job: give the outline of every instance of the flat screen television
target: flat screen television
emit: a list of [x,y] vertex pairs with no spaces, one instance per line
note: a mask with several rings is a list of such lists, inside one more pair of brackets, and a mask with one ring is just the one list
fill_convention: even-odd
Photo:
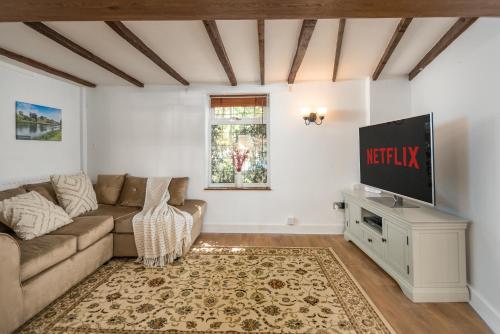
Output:
[[362,184],[379,189],[397,196],[401,199],[405,197],[417,200],[431,205],[435,204],[434,178],[433,135],[433,114],[428,114],[385,123],[359,128],[360,156],[360,180]]

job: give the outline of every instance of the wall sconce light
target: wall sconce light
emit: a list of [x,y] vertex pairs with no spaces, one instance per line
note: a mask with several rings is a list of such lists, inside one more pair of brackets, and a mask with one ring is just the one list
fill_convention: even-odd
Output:
[[325,107],[319,107],[316,112],[311,112],[311,110],[309,107],[306,107],[302,108],[302,117],[304,120],[305,125],[309,125],[313,123],[317,125],[321,125],[324,119],[327,112],[327,108]]

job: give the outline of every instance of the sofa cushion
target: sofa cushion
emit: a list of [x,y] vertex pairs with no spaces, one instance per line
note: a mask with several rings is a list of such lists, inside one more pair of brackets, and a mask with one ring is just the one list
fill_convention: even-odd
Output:
[[51,176],[51,181],[57,196],[59,204],[61,205],[71,218],[81,215],[83,213],[97,209],[97,199],[91,182],[87,175],[81,172],[81,173],[73,175],[55,175]]
[[188,212],[189,213],[194,216],[202,216],[206,209],[206,202],[202,200],[190,199],[186,199],[184,203],[184,205],[175,205],[175,207],[182,211]]
[[36,275],[75,254],[77,250],[77,240],[75,236],[65,235],[52,235],[48,234],[28,241],[19,240],[19,242],[21,253],[21,281],[24,281]]
[[[183,206],[174,206],[183,211],[190,213],[193,217],[193,226],[201,226],[201,224],[197,224],[201,221],[206,208],[206,202],[201,200],[196,200],[186,199]],[[129,216],[125,216],[115,221],[115,226],[114,233],[133,233],[132,220],[133,214]],[[137,212],[141,211],[138,208]]]
[[118,206],[99,204],[97,210],[91,211],[84,214],[81,216],[112,216],[116,220],[125,217],[132,216],[141,211],[141,208],[136,207]]
[[28,240],[46,234],[72,222],[72,220],[64,210],[47,199],[34,190],[30,192],[16,196],[0,202],[0,221],[11,228],[15,232],[17,236],[24,240]]
[[172,178],[170,183],[168,187],[169,195],[170,193],[170,198],[167,204],[174,205],[184,205],[184,203],[187,191],[189,177],[178,177],[176,178]]
[[118,204],[122,206],[143,207],[145,199],[146,190],[147,178],[141,177],[135,177],[126,175],[125,180]]
[[35,191],[39,193],[50,201],[57,205],[58,205],[57,197],[51,182],[41,182],[43,183],[29,184],[23,186],[23,187],[27,192],[31,191]]
[[126,175],[97,175],[97,182],[95,188],[97,200],[99,204],[104,204],[115,205],[117,202],[121,193],[125,178]]
[[73,223],[67,225],[51,233],[51,235],[71,235],[77,237],[77,247],[78,251],[84,250],[86,248],[102,238],[113,230],[114,225],[113,218],[109,216],[88,216],[86,217],[76,217]]
[[134,215],[141,211],[141,208],[135,207],[118,206],[104,205],[100,204],[97,210],[86,213],[85,216],[93,216],[97,215],[102,216],[112,216],[114,220],[114,232],[118,233],[130,233],[127,226],[126,232],[121,231],[122,226],[130,224]]
[[18,188],[7,189],[7,190],[0,191],[0,201],[11,198],[18,195],[23,194],[27,192],[24,188],[20,187],[16,187]]

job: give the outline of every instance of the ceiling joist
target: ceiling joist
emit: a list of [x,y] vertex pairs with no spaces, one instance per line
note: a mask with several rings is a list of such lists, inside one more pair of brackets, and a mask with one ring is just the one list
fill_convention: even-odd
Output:
[[341,53],[342,46],[346,20],[344,19],[346,18],[341,18],[339,21],[338,33],[337,36],[336,49],[332,79],[334,83],[337,79],[337,77]]
[[206,29],[215,51],[219,59],[221,64],[223,67],[232,86],[237,86],[237,81],[235,75],[228,57],[224,46],[218,30],[216,22],[212,20],[204,20],[203,23]]
[[293,84],[295,81],[296,75],[305,55],[310,40],[314,31],[317,21],[318,20],[304,20],[302,24],[301,30],[299,36],[297,47],[293,61],[288,78],[288,84]]
[[475,17],[460,17],[457,21],[433,47],[422,59],[413,69],[408,75],[409,80],[412,80],[414,78],[442,52],[456,39],[475,22],[479,18]]
[[387,47],[386,48],[378,65],[371,78],[375,81],[377,80],[388,61],[405,33],[413,18],[402,18],[399,23]]
[[260,77],[260,81],[261,85],[265,85],[265,31],[265,21],[263,20],[259,20],[257,21],[258,33],[259,55]]
[[71,81],[81,85],[93,88],[96,87],[96,84],[90,82],[75,76],[63,71],[59,70],[30,58],[21,55],[2,48],[0,48],[0,55],[7,57],[16,61],[51,74]]
[[189,82],[185,79],[177,72],[170,66],[158,55],[150,48],[136,35],[121,22],[117,21],[106,21],[106,24],[125,40],[168,74],[182,84],[188,87]]
[[431,1],[397,0],[374,1],[360,0],[296,0],[292,1],[274,0],[238,0],[237,5],[232,1],[222,0],[173,0],[169,1],[147,0],[138,1],[134,0],[93,1],[71,0],[1,0],[0,5],[0,22],[43,21],[107,21],[174,20],[268,19],[349,18],[453,17],[472,16],[500,16],[500,1],[490,0],[435,0]]
[[40,22],[24,22],[24,24],[36,31],[52,40],[73,52],[90,61],[102,67],[110,72],[139,87],[144,87],[143,83],[134,78],[115,67],[81,46],[70,40],[44,24]]

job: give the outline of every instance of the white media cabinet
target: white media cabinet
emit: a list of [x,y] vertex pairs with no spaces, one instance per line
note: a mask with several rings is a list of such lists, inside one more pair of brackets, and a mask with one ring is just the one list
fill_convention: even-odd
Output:
[[[466,246],[465,237],[468,221],[442,212],[434,208],[421,205],[417,208],[391,208],[367,198],[381,196],[361,190],[343,191],[346,205],[345,210],[345,227],[344,238],[354,243],[392,277],[399,285],[406,296],[414,302],[464,302],[469,301],[469,293],[466,281]],[[377,216],[382,218],[382,227],[369,225],[369,217]]]

